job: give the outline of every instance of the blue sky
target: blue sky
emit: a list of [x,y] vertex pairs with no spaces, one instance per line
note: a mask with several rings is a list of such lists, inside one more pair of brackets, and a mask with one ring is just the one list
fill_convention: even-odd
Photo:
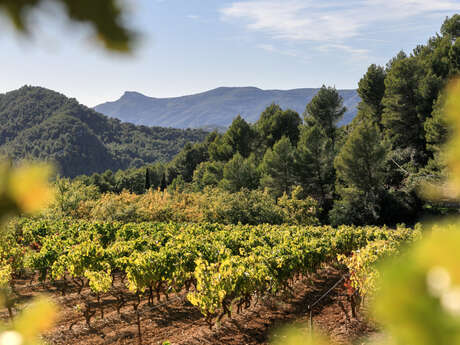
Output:
[[58,8],[46,6],[30,18],[36,22],[33,38],[25,39],[12,32],[4,17],[0,17],[0,63],[1,69],[0,92],[6,92],[26,84],[44,86],[76,98],[85,105],[93,106],[102,102],[119,98],[125,90],[141,92],[152,97],[172,97],[199,92],[221,86],[254,86],[266,89],[285,89],[331,85],[341,88],[354,88],[371,63],[383,65],[400,50],[409,52],[418,44],[422,44],[438,31],[445,17],[460,12],[460,0],[217,0],[124,0],[128,10],[126,21],[142,35],[134,55],[122,56],[105,52],[88,39],[88,28],[81,25],[70,25],[60,18]]

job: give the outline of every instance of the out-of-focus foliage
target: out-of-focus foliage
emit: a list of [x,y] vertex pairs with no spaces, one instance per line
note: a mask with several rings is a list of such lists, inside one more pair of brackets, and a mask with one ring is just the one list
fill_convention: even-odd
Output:
[[448,153],[449,178],[452,191],[457,198],[460,197],[460,78],[456,78],[448,87],[445,106],[445,110],[452,134],[452,138],[448,144]]
[[52,327],[57,315],[57,310],[55,305],[45,298],[38,298],[30,305],[15,319],[14,326],[15,330],[22,335],[24,344],[34,344],[38,335]]
[[460,266],[458,257],[458,249],[460,245],[460,229],[457,223],[453,229],[446,229],[444,225],[440,227],[445,231],[436,231],[425,238],[407,253],[396,260],[392,260],[383,267],[381,285],[375,299],[375,314],[377,319],[392,336],[392,344],[417,345],[460,345]]
[[15,319],[13,325],[0,324],[0,344],[5,345],[38,345],[43,343],[39,340],[40,334],[52,327],[57,317],[57,307],[46,298],[37,298],[22,311]]
[[293,327],[286,327],[272,335],[272,339],[271,344],[276,345],[327,345],[331,345],[331,343],[322,338],[317,335],[312,335],[300,330]]
[[[25,163],[14,167],[4,161],[0,165],[0,221],[4,221],[6,217],[21,214],[32,214],[47,206],[53,199],[54,193],[48,182],[52,169],[46,165]],[[48,299],[38,298],[18,315],[12,324],[0,324],[0,344],[11,345],[27,345],[38,344],[39,334],[51,327],[56,316],[56,308]],[[5,237],[3,225],[0,222],[0,236],[1,240],[0,257],[0,304],[7,306],[11,314],[11,308],[12,304],[9,285],[15,267],[13,261],[10,261],[16,253],[14,246],[7,248],[8,252],[4,253],[5,246],[10,245]]]
[[[133,48],[135,41],[135,33],[127,28],[123,20],[123,13],[127,10],[120,5],[120,1],[114,0],[80,0],[76,1],[72,0],[53,0],[52,3],[58,4],[63,8],[70,21],[88,24],[93,30],[93,38],[109,50],[121,52],[130,52]],[[0,0],[0,10],[10,18],[16,29],[25,34],[30,34],[34,29],[32,23],[27,16],[47,1],[40,0]]]
[[54,196],[53,190],[49,187],[49,180],[52,170],[48,165],[38,164],[29,164],[25,163],[14,167],[9,163],[4,161],[0,165],[0,220],[5,216],[18,214],[23,212],[31,214],[38,211],[51,202]]

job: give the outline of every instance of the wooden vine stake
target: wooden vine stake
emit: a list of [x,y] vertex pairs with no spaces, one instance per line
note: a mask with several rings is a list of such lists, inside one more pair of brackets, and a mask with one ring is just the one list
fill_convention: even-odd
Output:
[[134,311],[136,312],[136,316],[138,332],[138,344],[141,345],[142,345],[141,325],[140,318],[139,309],[140,301],[141,303],[139,291],[137,291],[136,294],[136,300],[133,305]]

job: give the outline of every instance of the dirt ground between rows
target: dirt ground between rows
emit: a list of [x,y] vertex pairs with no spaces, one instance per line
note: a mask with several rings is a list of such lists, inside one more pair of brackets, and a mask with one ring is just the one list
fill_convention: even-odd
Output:
[[[308,334],[309,330],[309,318],[307,306],[316,300],[340,279],[342,273],[330,267],[325,267],[309,277],[302,277],[292,284],[292,292],[282,295],[261,298],[239,314],[234,312],[231,318],[225,317],[219,325],[215,325],[211,328],[197,308],[186,301],[184,293],[170,296],[169,301],[163,296],[160,302],[155,300],[153,306],[149,306],[146,297],[139,307],[142,331],[142,344],[162,344],[167,341],[174,345],[222,344],[237,345],[269,344],[280,336],[279,327],[291,324]],[[81,296],[75,291],[69,292],[64,296],[55,288],[24,280],[16,280],[15,289],[22,305],[38,294],[47,293],[60,307],[59,318],[55,327],[43,336],[47,344],[83,344],[87,345],[112,344],[139,345],[136,317],[131,301],[127,303],[118,314],[114,306],[115,298],[108,296],[102,296],[105,306],[103,320],[98,309],[91,321],[91,327],[87,326],[81,311],[75,307],[88,298],[89,291],[84,290]],[[374,326],[368,322],[351,317],[350,305],[346,297],[346,289],[341,283],[313,309],[313,322],[314,330],[322,333],[338,344],[363,344],[366,337],[375,335],[376,331]],[[6,319],[8,315],[6,311],[2,311],[1,316]]]

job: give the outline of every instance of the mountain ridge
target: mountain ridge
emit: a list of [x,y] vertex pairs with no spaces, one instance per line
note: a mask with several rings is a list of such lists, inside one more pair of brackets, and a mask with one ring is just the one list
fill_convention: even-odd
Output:
[[138,126],[105,116],[81,104],[74,98],[69,98],[62,94],[45,88],[33,86],[26,86],[0,95],[0,154],[18,160],[26,158],[43,160],[55,163],[60,174],[71,177],[102,171],[134,168],[160,161],[168,161],[175,155],[189,142],[195,143],[204,140],[207,132],[199,130],[185,130],[169,128]]
[[[148,96],[136,91],[125,91],[118,100],[103,103],[94,107],[95,110],[109,116],[128,122],[141,125],[158,126],[178,128],[194,128],[227,127],[237,115],[241,115],[245,120],[252,123],[256,121],[264,109],[273,102],[284,108],[289,108],[302,114],[308,104],[319,89],[315,88],[301,88],[286,90],[273,89],[265,90],[253,86],[241,87],[227,87],[223,86],[195,94],[173,97],[159,98]],[[360,99],[355,89],[343,89],[338,91],[343,98],[347,111],[339,125],[350,123],[357,112],[357,105]]]

